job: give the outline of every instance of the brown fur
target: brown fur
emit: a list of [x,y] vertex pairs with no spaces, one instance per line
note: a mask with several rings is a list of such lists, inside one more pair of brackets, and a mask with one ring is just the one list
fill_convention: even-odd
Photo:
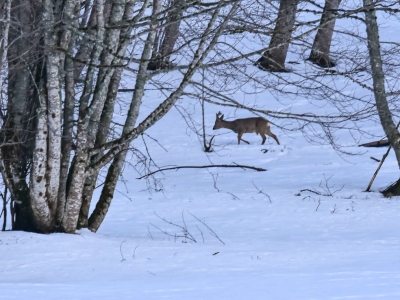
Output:
[[257,135],[260,134],[262,138],[262,144],[264,144],[266,140],[266,135],[270,136],[276,141],[278,145],[280,145],[279,141],[276,135],[273,134],[270,129],[270,123],[265,119],[261,117],[256,117],[240,119],[237,119],[233,121],[227,121],[223,120],[224,115],[220,113],[216,114],[216,119],[215,124],[213,128],[214,130],[222,128],[226,128],[231,130],[238,134],[238,143],[239,145],[241,140],[249,144],[249,142],[241,138],[244,133],[251,133],[255,132]]

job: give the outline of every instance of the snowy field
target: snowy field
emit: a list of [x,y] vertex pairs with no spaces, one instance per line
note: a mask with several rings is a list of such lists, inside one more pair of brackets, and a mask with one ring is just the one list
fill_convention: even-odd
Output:
[[[338,299],[373,299],[400,300],[400,202],[398,197],[386,199],[378,192],[399,177],[398,166],[393,152],[389,155],[373,184],[371,192],[364,192],[378,165],[370,156],[381,159],[387,148],[359,148],[346,130],[337,132],[341,144],[348,145],[344,150],[358,155],[343,155],[333,150],[330,145],[309,144],[300,132],[289,132],[272,125],[271,131],[279,137],[281,145],[269,138],[263,146],[259,135],[247,134],[243,137],[251,143],[237,145],[236,134],[226,129],[212,132],[216,114],[220,109],[227,119],[252,116],[249,112],[206,105],[206,134],[216,134],[213,153],[204,153],[198,138],[190,129],[176,108],[149,130],[144,138],[152,159],[159,167],[178,166],[197,166],[215,164],[236,164],[265,168],[266,172],[237,168],[184,169],[167,171],[153,175],[162,184],[157,186],[158,191],[151,189],[153,181],[138,180],[139,174],[127,164],[109,212],[97,234],[83,229],[75,235],[59,234],[42,235],[22,232],[0,232],[0,299],[226,299],[317,300]],[[300,113],[315,110],[305,98],[277,101],[265,94],[258,94],[254,101],[268,109],[280,110],[293,100],[292,113]],[[183,98],[177,105],[194,113],[193,118],[200,123],[202,110],[197,102]],[[142,119],[157,105],[162,94],[155,93],[145,99],[141,112]],[[372,122],[363,124],[363,130],[383,137],[381,125]],[[139,138],[132,144],[145,153],[144,142]],[[386,25],[386,37],[395,30]],[[301,70],[306,63],[302,62],[297,68]],[[135,158],[131,157],[130,164],[136,164]],[[282,127],[280,120],[272,120]],[[363,143],[373,140],[359,140]]]
[[[236,145],[236,135],[222,129],[216,139],[216,152],[207,155],[202,150],[196,137],[187,135],[187,129],[177,110],[173,111],[149,132],[168,152],[148,140],[150,153],[159,166],[235,163],[266,168],[266,172],[231,168],[187,169],[159,173],[155,176],[162,181],[162,192],[148,192],[145,180],[134,179],[139,176],[130,167],[125,170],[119,190],[104,223],[96,234],[83,230],[75,235],[58,234],[44,235],[20,232],[0,232],[0,299],[291,299],[400,299],[400,224],[398,220],[400,205],[398,198],[386,199],[377,191],[397,178],[397,165],[394,155],[388,157],[373,185],[373,192],[364,192],[377,166],[370,156],[381,158],[387,148],[361,149],[364,154],[342,158],[328,146],[313,146],[304,141],[299,134],[285,135],[276,128],[272,130],[281,140],[280,147],[270,139],[261,147],[259,135],[251,134],[245,136],[251,144]],[[185,238],[182,229],[164,222],[161,218],[187,228],[188,232],[196,241]],[[213,126],[214,110],[210,109],[206,124]],[[169,237],[159,229],[180,237]],[[354,147],[348,151],[360,152],[360,148]],[[265,155],[261,149],[269,149]]]

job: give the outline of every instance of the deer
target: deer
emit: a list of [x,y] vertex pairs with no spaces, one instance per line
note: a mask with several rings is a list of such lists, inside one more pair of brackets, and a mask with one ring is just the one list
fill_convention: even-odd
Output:
[[257,135],[260,134],[262,138],[262,145],[266,142],[266,135],[270,136],[276,141],[278,145],[280,145],[279,141],[276,135],[273,134],[270,129],[270,123],[265,119],[261,117],[257,117],[238,119],[231,121],[224,121],[224,116],[220,111],[216,115],[216,120],[214,125],[213,130],[218,130],[216,129],[224,128],[229,129],[238,134],[238,143],[239,145],[241,140],[246,143],[251,144],[247,141],[241,138],[244,133],[251,133],[255,132]]

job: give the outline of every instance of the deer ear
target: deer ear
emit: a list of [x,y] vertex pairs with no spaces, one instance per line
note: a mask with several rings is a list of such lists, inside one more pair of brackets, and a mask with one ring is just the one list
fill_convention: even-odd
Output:
[[224,117],[223,113],[220,118],[222,121]]

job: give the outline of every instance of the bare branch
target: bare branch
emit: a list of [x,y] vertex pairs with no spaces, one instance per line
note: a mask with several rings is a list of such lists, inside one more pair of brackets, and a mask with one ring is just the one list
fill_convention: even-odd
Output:
[[206,168],[215,168],[213,167],[222,168],[244,168],[251,169],[257,171],[267,171],[266,169],[250,166],[243,165],[239,165],[235,164],[237,165],[214,165],[194,166],[181,166],[164,168],[155,171],[145,175],[138,178],[137,179],[147,178],[147,177],[159,172],[161,172],[169,170],[175,170],[187,168],[193,168],[197,169]]

